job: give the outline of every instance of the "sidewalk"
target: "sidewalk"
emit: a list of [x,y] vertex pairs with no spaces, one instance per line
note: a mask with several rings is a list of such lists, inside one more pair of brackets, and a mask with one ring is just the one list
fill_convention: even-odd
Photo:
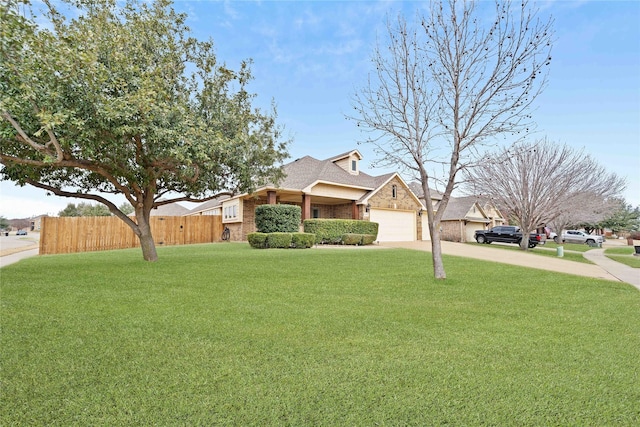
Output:
[[[622,281],[630,284],[640,290],[640,272],[639,270],[611,260],[604,255],[604,249],[590,250],[584,254],[586,258],[596,264],[588,264],[571,261],[560,258],[553,258],[522,251],[507,251],[487,245],[480,245],[441,241],[443,254],[478,259],[490,262],[497,262],[556,272],[615,281]],[[383,242],[381,246],[396,248],[404,248],[431,252],[431,241],[415,241],[413,242]]]
[[39,254],[39,248],[29,249],[17,252],[12,253],[8,255],[2,256],[0,258],[0,268],[4,267],[11,264],[15,263],[23,259],[30,257],[35,256]]
[[583,256],[590,261],[598,265],[610,273],[621,281],[631,284],[640,290],[640,270],[612,260],[604,254],[605,249],[594,249],[584,253]]

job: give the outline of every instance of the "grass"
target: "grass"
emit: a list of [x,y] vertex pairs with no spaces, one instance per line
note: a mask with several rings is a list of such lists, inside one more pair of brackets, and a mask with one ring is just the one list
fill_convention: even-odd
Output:
[[565,251],[579,252],[584,253],[595,248],[585,244],[565,243],[561,244],[557,244],[552,240],[547,240],[544,245],[537,248],[545,248],[552,249],[555,251],[558,246],[563,246]]
[[627,247],[610,248],[605,250],[605,255],[609,258],[613,260],[624,264],[634,268],[640,268],[640,257],[633,255],[635,251],[634,246],[625,246]]
[[637,357],[640,351],[640,293],[630,285],[455,257],[444,257],[448,280],[434,282],[428,253],[396,249],[365,249],[253,250],[242,243],[159,248],[160,261],[153,264],[142,262],[139,249],[31,258],[1,269],[1,404],[3,425],[314,425],[637,425],[640,421],[640,382]]

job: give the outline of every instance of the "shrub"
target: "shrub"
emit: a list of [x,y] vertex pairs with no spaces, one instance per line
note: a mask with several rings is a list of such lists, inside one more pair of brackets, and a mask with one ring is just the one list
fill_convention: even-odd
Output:
[[363,235],[361,234],[348,233],[343,235],[342,234],[341,240],[343,244],[348,245],[362,245],[363,237]]
[[307,233],[282,233],[278,232],[274,233],[267,233],[255,232],[247,235],[247,239],[251,247],[259,249],[272,248],[308,248],[312,247],[315,241],[315,235]]
[[256,207],[255,214],[255,218],[256,228],[258,232],[267,233],[281,232],[288,233],[298,232],[301,219],[301,207],[294,205],[286,205],[282,204],[272,205],[268,204]]
[[363,237],[363,245],[367,245],[374,244],[372,243],[376,240],[377,236],[372,234],[364,234]]
[[368,245],[372,244],[375,240],[376,236],[369,234],[363,234],[347,233],[342,236],[342,243],[346,245]]
[[304,231],[307,233],[312,233],[316,235],[316,243],[329,243],[333,244],[342,242],[342,236],[346,234],[366,234],[374,236],[372,242],[376,240],[378,232],[378,223],[368,221],[358,220],[332,219],[310,219],[304,221]]
[[310,233],[292,233],[292,248],[308,248],[312,247],[315,242],[315,235]]
[[292,241],[292,233],[273,232],[267,234],[267,248],[290,248]]
[[250,233],[247,235],[247,239],[249,243],[252,248],[263,249],[267,248],[267,236],[269,236],[265,233],[255,232],[257,233]]

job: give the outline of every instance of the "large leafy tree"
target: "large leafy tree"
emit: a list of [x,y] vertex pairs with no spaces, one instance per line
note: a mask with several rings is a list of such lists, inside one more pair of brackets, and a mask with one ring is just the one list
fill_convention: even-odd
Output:
[[[70,203],[62,210],[57,214],[61,217],[82,217],[105,216],[111,216],[112,214],[106,206],[102,204],[98,204],[86,203],[82,202],[77,205]],[[121,205],[118,209],[124,212]]]
[[[460,172],[474,166],[487,144],[494,144],[497,137],[511,136],[522,137],[532,129],[531,106],[545,85],[553,35],[552,20],[542,20],[527,2],[495,1],[493,10],[478,8],[475,1],[432,0],[426,17],[419,17],[413,25],[400,16],[397,23],[389,22],[387,42],[375,50],[372,61],[374,67],[367,85],[355,93],[353,118],[359,127],[371,135],[364,141],[373,146],[379,157],[379,164],[402,169],[420,182],[425,198],[431,236],[434,276],[438,279],[446,279],[440,240],[440,222],[453,192],[460,183]],[[442,189],[442,199],[436,211],[431,204],[431,186]]]
[[627,204],[625,200],[621,199],[617,199],[617,209],[612,214],[598,224],[599,228],[606,228],[611,229],[615,234],[621,231],[631,232],[640,230],[640,206],[633,207],[631,204]]
[[[242,63],[235,71],[218,62],[211,41],[202,42],[191,37],[183,15],[175,12],[168,0],[145,2],[129,0],[123,5],[115,0],[79,0],[64,5],[71,11],[60,14],[48,1],[44,17],[36,17],[33,8],[19,0],[9,0],[0,4],[0,44],[0,157],[2,178],[44,189],[56,195],[98,201],[129,225],[140,239],[144,260],[155,261],[157,255],[149,223],[150,212],[154,207],[178,201],[206,201],[224,192],[247,192],[267,181],[277,181],[281,176],[279,164],[287,155],[280,128],[275,121],[275,108],[265,112],[252,106],[255,95],[248,93],[247,86],[252,78],[249,61]],[[135,218],[130,218],[107,198],[107,194],[122,194],[135,210]],[[45,19],[48,25],[35,25]]]

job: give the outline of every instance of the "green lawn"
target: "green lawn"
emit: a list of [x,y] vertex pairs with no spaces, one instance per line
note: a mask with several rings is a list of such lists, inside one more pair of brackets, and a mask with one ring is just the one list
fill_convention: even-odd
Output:
[[558,246],[563,246],[565,253],[566,251],[579,252],[586,252],[593,249],[595,249],[590,246],[585,244],[565,243],[561,244],[562,245],[557,244],[552,240],[547,240],[544,245],[536,248],[543,248],[552,249],[555,251]]
[[160,261],[153,264],[142,262],[139,250],[129,250],[32,258],[1,269],[0,404],[3,425],[87,426],[146,425],[332,426],[385,425],[555,425],[628,426],[640,424],[640,293],[630,285],[454,257],[444,257],[448,278],[444,283],[433,281],[429,253],[396,249],[253,250],[243,243],[159,248]]
[[625,247],[611,248],[605,250],[605,255],[609,258],[615,261],[625,264],[634,268],[640,268],[640,257],[633,255],[635,251],[634,246],[623,246]]

